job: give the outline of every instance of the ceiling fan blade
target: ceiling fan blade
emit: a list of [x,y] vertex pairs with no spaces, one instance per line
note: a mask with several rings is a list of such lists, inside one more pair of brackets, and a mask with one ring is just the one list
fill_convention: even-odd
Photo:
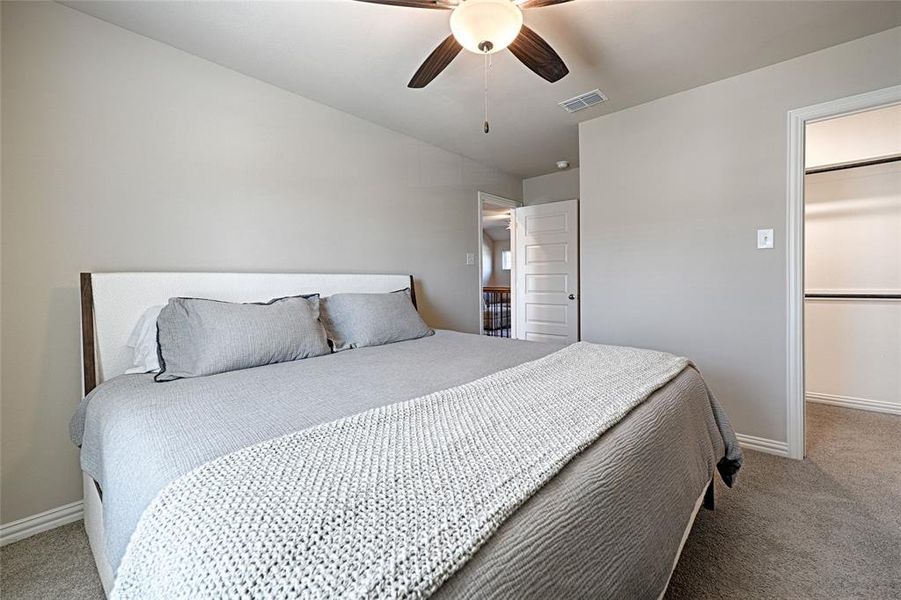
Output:
[[527,26],[523,25],[517,38],[510,44],[509,49],[524,65],[549,82],[553,83],[561,79],[569,73],[568,69],[560,57],[545,40]]
[[423,88],[442,72],[452,61],[463,48],[456,40],[453,35],[450,35],[436,47],[419,68],[409,82],[408,87],[413,88]]
[[451,2],[443,0],[357,0],[357,1],[377,4],[406,7],[436,9],[443,9],[448,10],[454,8]]
[[536,8],[548,6],[569,2],[572,0],[527,0],[519,5],[520,9]]

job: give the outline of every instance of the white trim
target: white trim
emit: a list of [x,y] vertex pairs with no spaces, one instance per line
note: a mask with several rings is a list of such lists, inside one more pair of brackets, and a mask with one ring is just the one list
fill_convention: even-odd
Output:
[[789,450],[788,443],[771,439],[737,433],[736,438],[742,447],[749,449],[780,456],[789,457]]
[[523,206],[522,202],[485,192],[479,191],[478,195],[480,202],[480,208],[482,202],[486,202],[490,204],[501,206],[506,206],[512,208]]
[[[478,250],[476,263],[477,267],[478,287],[478,317],[479,321],[478,328],[480,335],[484,335],[484,318],[482,308],[483,286],[482,280],[483,268],[482,260],[483,228],[482,214],[484,203],[507,207],[513,209],[523,206],[522,202],[506,198],[485,192],[479,191],[477,195],[477,218]],[[515,299],[514,272],[511,266],[511,338],[515,338],[515,316],[512,311],[515,310]],[[514,241],[515,225],[510,230],[511,262],[515,266]],[[511,216],[511,225],[513,225],[513,220]]]
[[5,524],[0,527],[0,547],[32,536],[45,531],[80,520],[83,516],[83,500],[74,502]]
[[799,396],[803,399],[804,385],[804,305],[803,301],[804,287],[804,257],[803,250],[805,157],[804,150],[805,120],[795,111],[789,111],[788,116],[788,192],[786,229],[787,281],[787,439],[788,455],[794,458],[803,458],[805,452],[804,435],[804,405],[796,400]]
[[901,416],[901,404],[885,401],[829,394],[813,392],[807,392],[806,399],[809,402],[832,405],[851,409],[864,410],[874,412],[897,415]]
[[847,115],[885,106],[901,103],[901,85],[899,85],[789,111],[787,115],[788,143],[786,245],[787,274],[787,389],[787,446],[788,456],[799,459],[805,455],[804,416],[805,399],[804,358],[804,229],[805,126],[809,123]]

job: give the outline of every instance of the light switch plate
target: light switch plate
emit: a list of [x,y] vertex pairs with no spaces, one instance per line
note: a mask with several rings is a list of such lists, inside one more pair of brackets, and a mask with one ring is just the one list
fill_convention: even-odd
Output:
[[772,249],[774,246],[774,229],[757,229],[757,249]]
[[468,265],[474,265],[475,263],[475,257],[474,253],[466,253],[465,258],[465,264]]

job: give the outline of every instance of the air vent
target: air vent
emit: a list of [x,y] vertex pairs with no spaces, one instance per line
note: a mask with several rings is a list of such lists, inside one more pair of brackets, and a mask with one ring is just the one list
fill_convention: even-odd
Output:
[[603,102],[608,99],[598,88],[570,99],[560,102],[559,105],[565,109],[568,113],[573,113]]

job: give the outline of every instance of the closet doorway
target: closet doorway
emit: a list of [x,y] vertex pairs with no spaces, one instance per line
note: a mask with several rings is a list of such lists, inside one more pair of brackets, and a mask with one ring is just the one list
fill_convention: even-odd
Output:
[[901,415],[901,105],[894,105],[807,124],[805,139],[804,218],[805,238],[805,402]]
[[511,338],[515,337],[513,312],[514,308],[514,286],[515,282],[513,252],[513,210],[522,204],[519,202],[479,191],[478,198],[478,230],[481,250],[478,261],[479,289],[480,333],[487,336]]
[[[787,455],[798,460],[806,456],[808,411],[819,414],[827,410],[862,409],[881,413],[879,417],[895,419],[901,406],[899,375],[901,355],[901,260],[898,167],[901,162],[901,130],[896,119],[901,101],[901,84],[788,111],[787,219],[786,242],[787,276]],[[878,415],[846,410],[851,419]],[[826,402],[843,408],[825,407]]]
[[901,415],[901,104],[807,124],[804,188],[804,258],[805,400],[809,402]]

